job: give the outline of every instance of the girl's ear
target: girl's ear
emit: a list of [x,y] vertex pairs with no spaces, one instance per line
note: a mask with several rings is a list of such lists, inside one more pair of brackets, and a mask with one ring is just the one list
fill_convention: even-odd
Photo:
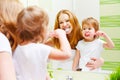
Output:
[[100,37],[97,35],[97,32],[96,30],[94,37],[96,39]]

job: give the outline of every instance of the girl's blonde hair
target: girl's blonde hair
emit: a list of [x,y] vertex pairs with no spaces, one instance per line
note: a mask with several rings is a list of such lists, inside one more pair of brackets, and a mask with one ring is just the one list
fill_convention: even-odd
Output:
[[8,39],[10,42],[12,49],[13,52],[15,48],[16,48],[17,44],[15,33],[16,29],[16,25],[17,17],[18,13],[23,9],[23,5],[17,0],[0,0],[0,31],[4,34],[5,34]]
[[[73,13],[68,10],[63,10],[59,11],[56,17],[55,24],[54,25],[54,29],[56,29],[60,28],[59,21],[59,16],[63,14],[67,14],[69,17],[70,22],[73,28],[72,32],[71,33],[67,35],[67,37],[72,49],[76,49],[75,48],[79,40],[83,39],[83,37],[81,31],[81,27],[77,18]],[[54,38],[53,41],[56,47],[59,48],[60,48],[60,45],[58,39]]]
[[48,25],[48,21],[49,21],[47,13],[42,9],[36,6],[30,6],[32,7],[28,7],[22,10],[19,14],[17,20],[17,29],[16,33],[17,31],[18,42],[21,43],[25,41],[39,42],[39,41],[43,42],[45,37],[47,25]]
[[[95,30],[96,33],[99,29],[99,23],[96,19],[92,17],[89,17],[85,19],[82,21],[82,28],[84,24],[85,26],[85,24],[89,26],[92,26]],[[94,36],[95,39],[99,38],[99,36],[95,35]]]
[[89,17],[85,19],[82,21],[82,28],[84,24],[85,26],[85,24],[93,26],[93,27],[95,30],[96,31],[100,30],[99,29],[99,23],[96,19],[92,17]]

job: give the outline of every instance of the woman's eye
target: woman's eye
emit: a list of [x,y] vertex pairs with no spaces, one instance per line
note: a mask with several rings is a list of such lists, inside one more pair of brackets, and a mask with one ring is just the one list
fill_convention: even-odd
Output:
[[59,22],[59,24],[62,24],[64,22]]
[[69,20],[66,20],[66,22],[69,22]]

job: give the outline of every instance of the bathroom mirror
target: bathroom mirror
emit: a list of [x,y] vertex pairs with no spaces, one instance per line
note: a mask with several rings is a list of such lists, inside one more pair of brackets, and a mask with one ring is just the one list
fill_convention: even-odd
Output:
[[[62,9],[67,9],[73,12],[77,17],[81,25],[81,21],[85,18],[91,16],[97,19],[100,23],[101,29],[106,32],[108,33],[108,34],[114,41],[117,46],[115,49],[111,50],[105,50],[104,54],[103,52],[102,55],[102,56],[105,60],[105,65],[103,65],[103,69],[107,70],[111,70],[114,68],[110,65],[118,66],[119,66],[120,60],[118,57],[120,52],[120,48],[119,44],[120,39],[120,35],[118,35],[119,33],[120,27],[116,26],[119,25],[120,19],[117,18],[120,18],[120,1],[118,1],[118,3],[114,1],[109,2],[111,1],[99,0],[101,1],[97,0],[20,0],[24,5],[26,7],[30,5],[37,5],[43,8],[48,12],[50,20],[49,24],[51,31],[53,28],[53,27],[55,19],[57,12],[61,10]],[[50,63],[48,63],[48,68],[52,69],[67,70],[72,70],[70,69],[62,69],[66,66],[63,65],[65,64],[61,65],[63,62],[54,61],[50,61]],[[114,29],[115,33],[111,33]],[[116,64],[115,65],[113,64],[112,63],[112,62]],[[60,67],[57,66],[62,66],[62,68]],[[114,54],[114,56],[111,55]],[[110,68],[108,67],[110,66]],[[110,23],[107,23],[108,22]],[[117,27],[114,27],[115,26]],[[71,62],[70,63],[71,65]]]

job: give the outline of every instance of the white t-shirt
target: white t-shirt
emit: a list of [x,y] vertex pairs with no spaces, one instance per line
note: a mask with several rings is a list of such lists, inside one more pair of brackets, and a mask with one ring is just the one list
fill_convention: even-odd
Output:
[[46,80],[47,68],[47,63],[48,57],[52,48],[53,47],[46,46],[48,45],[33,43],[28,44],[23,46],[18,45],[14,53],[13,58],[14,62],[17,75],[17,80]]
[[[86,42],[83,40],[79,41],[76,47],[79,51],[80,49],[80,57],[81,55],[79,62],[79,68],[82,68],[82,71],[90,71],[88,70],[90,69],[85,66],[86,65],[89,60],[90,62],[90,58],[95,57],[96,58],[100,58],[101,56],[101,54],[104,48],[103,47],[103,41],[99,39],[97,39],[91,42]],[[95,69],[97,70],[93,70],[96,71],[100,69]]]
[[3,51],[5,51],[11,54],[12,55],[11,47],[9,42],[5,35],[3,35],[0,31],[0,52]]
[[72,55],[69,59],[61,61],[56,61],[54,60],[50,61],[52,62],[52,69],[57,69],[68,70],[72,70],[72,67],[73,59],[75,55],[76,50],[72,49],[71,54],[72,52]]

